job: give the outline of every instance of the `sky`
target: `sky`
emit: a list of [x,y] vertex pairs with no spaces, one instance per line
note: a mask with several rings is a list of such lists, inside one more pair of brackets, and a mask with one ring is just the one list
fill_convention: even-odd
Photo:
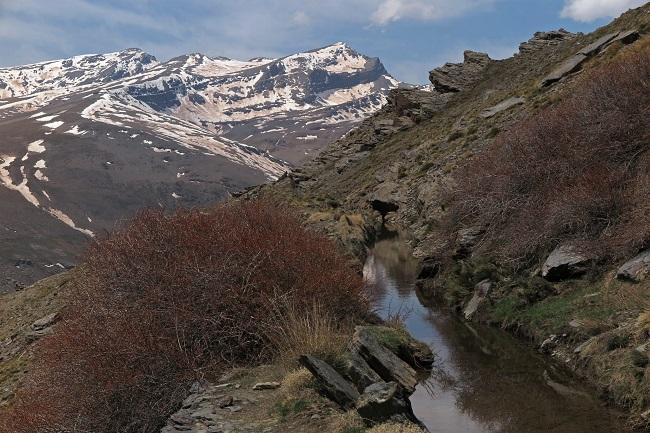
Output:
[[429,70],[448,61],[460,61],[465,49],[488,52],[492,58],[505,58],[516,52],[519,43],[529,39],[535,31],[563,28],[576,32],[589,32],[606,23],[627,9],[645,4],[646,0],[0,0],[0,68],[74,56],[79,54],[111,52],[133,47],[140,48],[162,60],[193,52],[239,59],[258,57],[278,57],[343,41],[363,54],[380,58],[390,73],[403,82],[426,83]]

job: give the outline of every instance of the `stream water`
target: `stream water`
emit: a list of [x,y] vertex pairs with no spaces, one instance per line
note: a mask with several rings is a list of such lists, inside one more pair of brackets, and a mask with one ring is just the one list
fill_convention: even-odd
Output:
[[364,275],[373,305],[379,314],[385,317],[398,312],[407,313],[405,325],[414,337],[431,345],[436,355],[435,367],[430,378],[421,382],[410,398],[416,416],[434,433],[616,433],[625,431],[617,416],[565,371],[504,331],[466,323],[439,307],[416,290],[414,283],[419,269],[419,262],[412,257],[408,244],[396,233],[387,233],[376,242],[364,266]]

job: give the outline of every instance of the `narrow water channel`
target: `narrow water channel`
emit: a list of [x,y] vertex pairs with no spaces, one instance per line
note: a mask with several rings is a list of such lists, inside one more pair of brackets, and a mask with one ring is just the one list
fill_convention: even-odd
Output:
[[501,330],[465,323],[416,292],[415,282],[419,266],[404,239],[395,233],[387,233],[375,244],[364,267],[364,275],[372,301],[378,313],[385,317],[400,311],[408,314],[404,323],[413,336],[431,345],[436,355],[436,362],[432,377],[420,383],[411,400],[416,416],[434,433],[616,433],[625,431],[618,418],[568,374],[532,349]]

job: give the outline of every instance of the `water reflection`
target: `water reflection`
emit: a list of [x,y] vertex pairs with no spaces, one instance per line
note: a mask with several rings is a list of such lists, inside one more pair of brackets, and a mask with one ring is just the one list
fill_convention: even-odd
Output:
[[505,332],[462,322],[417,293],[414,284],[419,267],[404,239],[395,233],[378,240],[363,269],[372,303],[383,317],[408,310],[405,322],[410,332],[417,338],[430,344],[437,355],[436,369],[427,381],[420,384],[411,398],[415,413],[433,433],[610,433],[624,431],[615,416],[563,371],[545,360],[534,351],[509,336]]

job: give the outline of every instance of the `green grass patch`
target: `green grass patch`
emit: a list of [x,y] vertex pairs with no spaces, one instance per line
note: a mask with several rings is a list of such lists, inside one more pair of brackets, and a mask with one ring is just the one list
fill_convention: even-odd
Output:
[[407,332],[401,329],[383,326],[374,326],[370,328],[371,332],[379,342],[393,352],[398,354],[400,347],[408,345],[411,339]]
[[341,432],[344,433],[364,433],[366,430],[366,428],[362,427],[348,427]]
[[569,322],[574,319],[582,319],[601,323],[607,320],[615,310],[600,300],[586,299],[585,295],[597,291],[597,287],[585,282],[578,282],[573,285],[565,288],[561,294],[548,297],[538,302],[530,303],[525,298],[524,291],[520,291],[519,296],[514,292],[495,303],[490,314],[497,321],[508,324],[515,323],[521,323],[535,330],[545,333],[557,333],[565,329]]
[[274,413],[280,417],[283,420],[291,415],[298,414],[306,410],[309,406],[309,401],[302,399],[297,399],[281,402],[276,403],[273,408]]

